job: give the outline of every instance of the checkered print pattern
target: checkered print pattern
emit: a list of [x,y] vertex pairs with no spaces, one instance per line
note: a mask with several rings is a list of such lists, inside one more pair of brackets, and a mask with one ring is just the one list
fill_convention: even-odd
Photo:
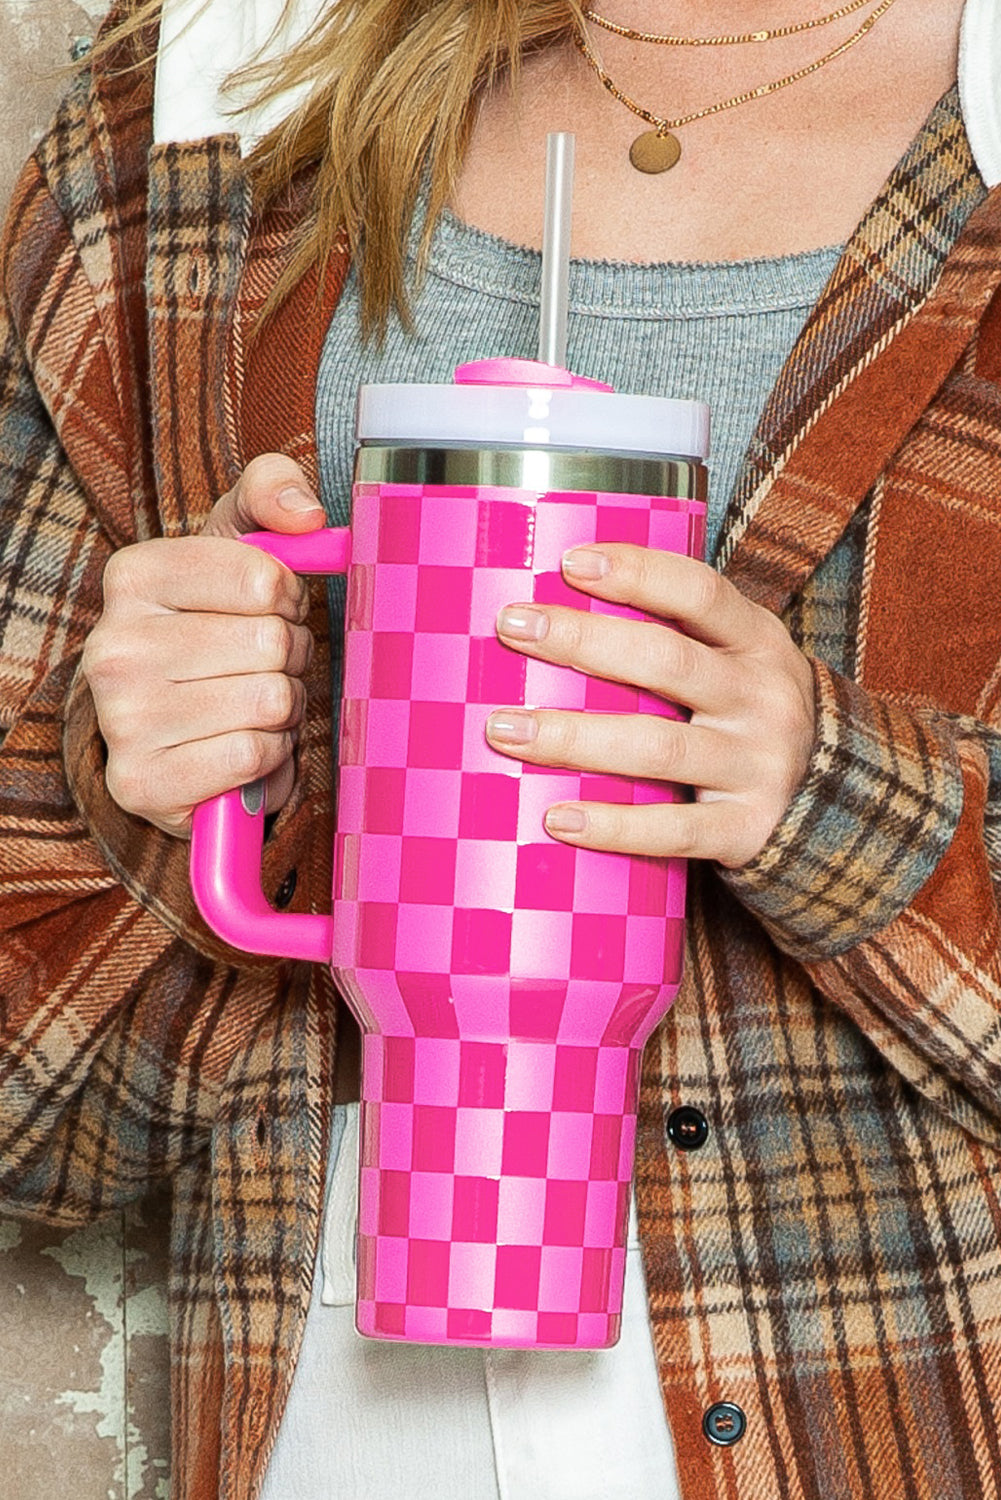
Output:
[[547,1041],[482,1042],[455,1038],[369,1035],[365,1038],[358,1252],[358,1328],[367,1335],[432,1342],[504,1346],[601,1347],[615,1343],[619,1333],[640,1051],[637,1047],[568,1045]]
[[335,860],[334,969],[366,1030],[359,1268],[359,1328],[377,1336],[509,1345],[602,1346],[617,1338],[635,1106],[635,1058],[678,987],[683,951],[684,863],[573,849],[547,837],[542,816],[554,802],[579,799],[641,803],[681,796],[669,785],[524,766],[491,750],[483,729],[494,706],[532,705],[678,716],[677,708],[645,692],[525,658],[497,641],[494,622],[502,605],[529,599],[638,617],[636,611],[588,599],[563,583],[560,558],[574,544],[625,540],[695,555],[702,551],[705,508],[697,502],[640,496],[359,484],[354,497]]

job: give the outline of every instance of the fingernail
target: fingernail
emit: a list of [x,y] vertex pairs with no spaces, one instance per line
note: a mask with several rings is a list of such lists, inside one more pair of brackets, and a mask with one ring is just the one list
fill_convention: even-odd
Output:
[[549,632],[549,619],[543,612],[534,609],[523,607],[506,607],[499,612],[497,624],[498,632],[517,640],[542,641]]
[[588,548],[586,549],[573,549],[563,556],[562,567],[565,574],[585,580],[597,580],[609,574],[611,563],[606,553],[596,549]]
[[291,485],[281,490],[276,497],[278,506],[283,510],[294,513],[322,510],[317,498],[308,490],[301,486]]
[[587,826],[587,818],[584,812],[579,808],[567,805],[550,808],[545,815],[544,821],[546,829],[555,833],[566,833],[577,834],[583,832]]
[[503,743],[518,744],[527,744],[537,737],[537,724],[533,715],[511,711],[490,714],[487,721],[486,731],[489,738]]

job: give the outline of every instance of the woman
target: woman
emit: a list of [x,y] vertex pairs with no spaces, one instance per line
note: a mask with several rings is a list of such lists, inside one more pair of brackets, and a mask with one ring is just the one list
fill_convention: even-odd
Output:
[[[1001,213],[992,45],[1001,22],[994,0],[759,7],[624,0],[611,16],[560,3],[373,1],[340,11],[296,6],[279,38],[287,59],[264,112],[240,116],[246,165],[211,77],[173,126],[170,37],[183,30],[183,6],[110,34],[25,172],[7,230],[2,375],[4,1036],[1,1105],[4,1207],[73,1224],[170,1177],[173,1182],[174,1491],[186,1497],[389,1492],[395,1449],[415,1452],[392,1375],[385,1407],[327,1400],[311,1351],[329,1339],[318,1290],[340,1222],[323,1199],[354,1078],[335,1062],[335,1001],[326,976],[236,956],[208,934],[190,904],[184,836],[194,802],[257,775],[270,778],[265,889],[304,910],[326,901],[329,702],[327,608],[284,572],[232,540],[246,529],[310,530],[342,503],[346,395],[363,379],[403,366],[431,378],[473,353],[512,353],[533,319],[524,294],[540,221],[537,162],[546,130],[574,130],[580,164],[569,363],[628,388],[707,397],[717,413],[713,571],[624,547],[568,575],[578,588],[681,620],[692,645],[555,610],[502,616],[498,629],[513,648],[646,684],[692,707],[691,726],[666,738],[596,718],[499,715],[487,731],[506,755],[686,780],[695,803],[642,816],[572,805],[548,820],[555,839],[697,858],[686,988],[647,1051],[636,1182],[652,1342],[667,1426],[644,1414],[604,1471],[580,1478],[566,1421],[545,1452],[512,1456],[489,1437],[498,1402],[463,1389],[455,1493],[715,1496],[976,1497],[999,1495],[999,1072],[997,626]],[[252,7],[215,0],[186,43],[219,74],[243,60],[233,41]],[[414,214],[432,226],[423,283],[404,256]],[[633,138],[653,132],[653,161],[631,162]],[[448,1482],[411,1466],[408,1494]],[[372,1468],[359,1455],[390,1431]]]

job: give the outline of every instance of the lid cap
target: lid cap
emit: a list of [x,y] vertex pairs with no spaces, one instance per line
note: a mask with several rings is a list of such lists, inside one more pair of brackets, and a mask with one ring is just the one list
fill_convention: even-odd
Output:
[[455,385],[400,383],[361,386],[358,396],[357,441],[402,446],[527,447],[705,460],[709,450],[709,408],[702,402],[672,398],[616,394],[609,386],[536,361],[493,358],[458,367]]

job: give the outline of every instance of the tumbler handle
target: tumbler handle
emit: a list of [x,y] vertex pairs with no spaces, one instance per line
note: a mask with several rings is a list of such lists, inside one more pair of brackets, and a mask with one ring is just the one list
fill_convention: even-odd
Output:
[[[190,855],[190,876],[196,905],[209,927],[231,946],[250,953],[329,963],[332,955],[333,916],[277,912],[266,899],[261,886],[261,855],[264,837],[264,782],[259,780],[220,795],[194,808]],[[303,534],[247,533],[239,539],[268,553],[301,575],[346,573],[350,555],[349,528],[324,528]]]

